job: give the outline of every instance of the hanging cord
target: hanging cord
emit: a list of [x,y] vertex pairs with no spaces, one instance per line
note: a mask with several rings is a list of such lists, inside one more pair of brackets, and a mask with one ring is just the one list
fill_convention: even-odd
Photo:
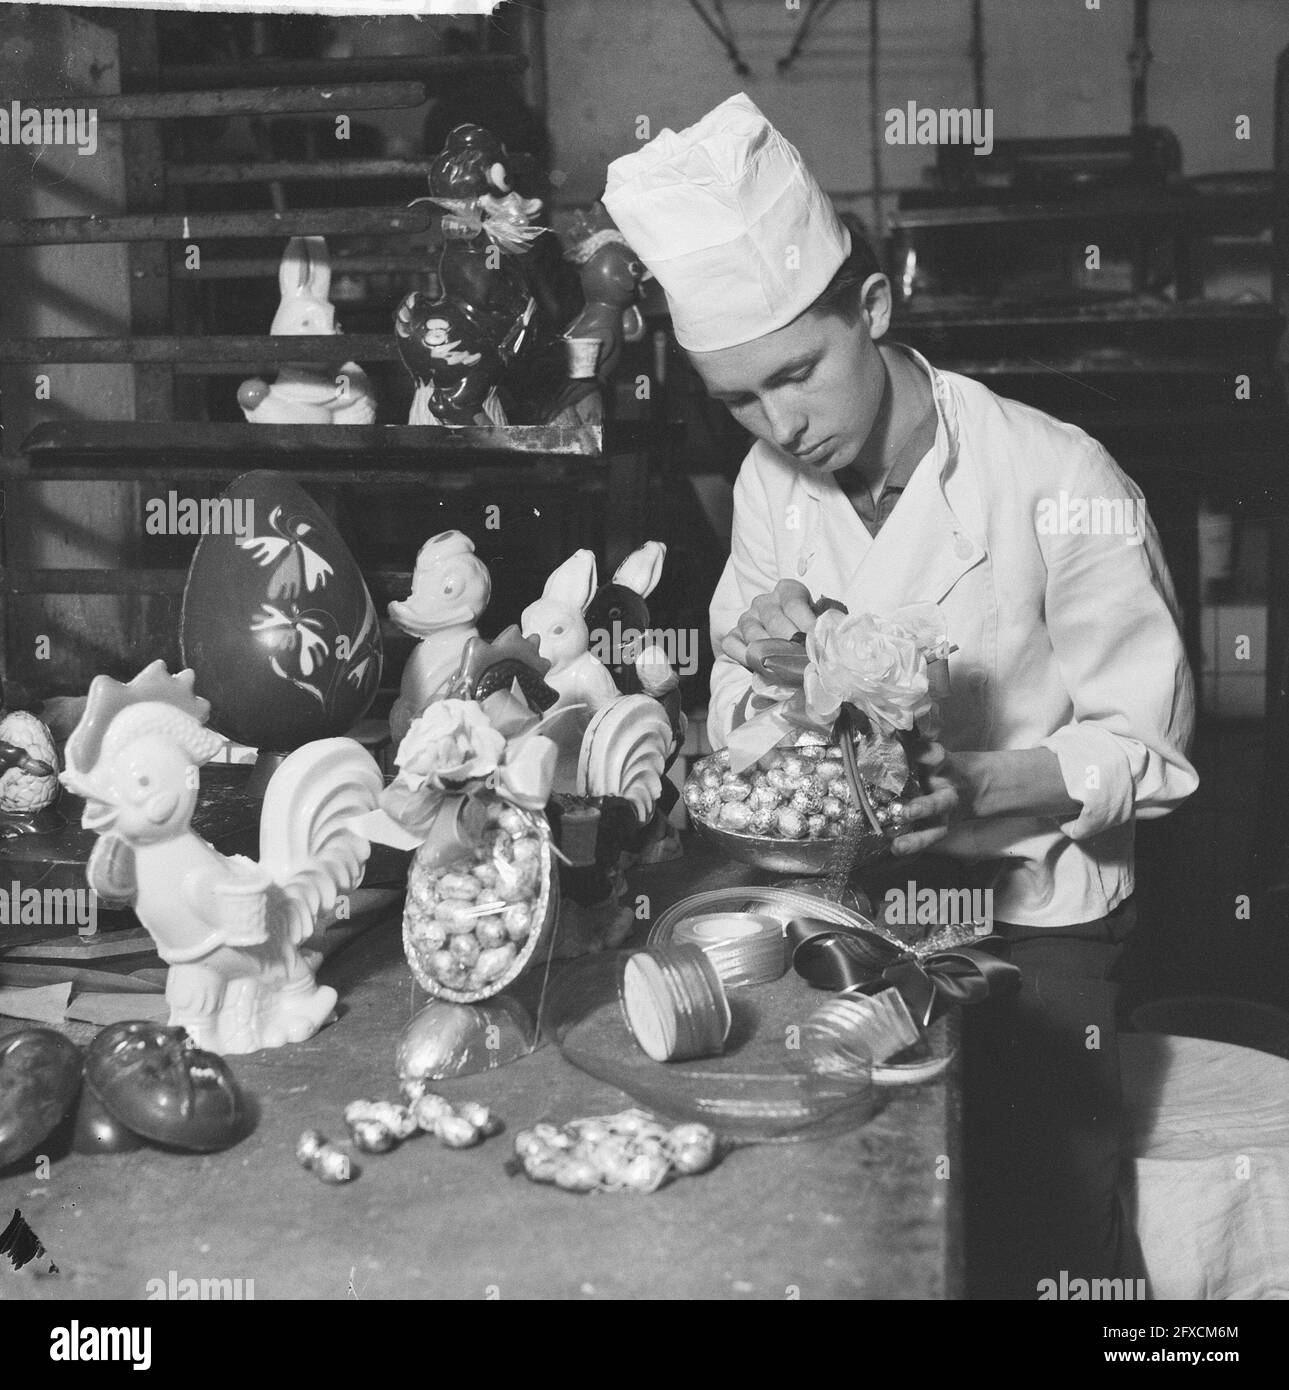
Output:
[[724,49],[737,74],[742,77],[750,79],[753,75],[751,69],[743,58],[739,49],[722,0],[712,0],[715,19],[705,11],[699,0],[688,0],[691,6]]
[[808,8],[800,20],[791,46],[787,54],[776,62],[776,70],[779,76],[785,75],[801,53],[811,30],[815,22],[824,18],[836,4],[838,0],[809,0]]

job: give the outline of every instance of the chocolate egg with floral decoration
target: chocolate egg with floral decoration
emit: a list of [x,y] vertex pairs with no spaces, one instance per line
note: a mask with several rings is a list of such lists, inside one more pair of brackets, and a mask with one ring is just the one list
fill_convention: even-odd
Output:
[[196,672],[196,690],[211,703],[210,727],[243,744],[269,751],[288,752],[309,741],[344,734],[363,716],[375,695],[381,674],[382,650],[377,613],[358,566],[330,520],[302,489],[276,472],[258,471],[242,475],[222,494],[193,556],[183,597],[180,636],[184,662]]

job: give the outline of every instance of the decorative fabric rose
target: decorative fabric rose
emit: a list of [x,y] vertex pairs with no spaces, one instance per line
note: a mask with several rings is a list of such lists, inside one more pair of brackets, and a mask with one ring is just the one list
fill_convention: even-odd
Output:
[[845,702],[863,711],[880,731],[910,730],[916,720],[931,713],[933,706],[929,691],[926,655],[918,632],[897,620],[866,613],[852,616],[831,609],[820,616],[806,641],[807,664],[803,682],[804,698],[811,713],[821,721],[832,722]]
[[501,763],[507,738],[494,726],[477,702],[453,699],[432,702],[412,724],[400,745],[396,757],[400,781],[414,791],[428,783],[437,789],[454,789],[472,780],[487,777]]

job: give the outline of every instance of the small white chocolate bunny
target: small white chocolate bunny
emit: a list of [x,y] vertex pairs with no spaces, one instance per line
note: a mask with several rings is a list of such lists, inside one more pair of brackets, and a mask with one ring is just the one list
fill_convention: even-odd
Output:
[[553,791],[576,795],[579,781],[578,770],[583,739],[596,712],[621,697],[608,668],[589,650],[590,636],[582,611],[597,587],[596,562],[592,551],[582,548],[549,575],[541,598],[528,606],[520,616],[523,637],[539,639],[540,656],[552,663],[544,681],[560,695],[554,708],[576,707],[555,725],[551,735],[557,744],[558,754]]
[[594,711],[620,694],[606,666],[589,650],[590,634],[582,612],[598,587],[594,552],[582,548],[551,573],[545,584],[542,597],[524,609],[520,625],[525,638],[538,637],[541,656],[552,663],[544,680],[560,695],[559,705],[582,704]]
[[[237,398],[249,423],[278,424],[372,424],[375,419],[375,403],[368,378],[362,368],[350,360],[332,371],[305,365],[284,365],[271,385],[256,377],[240,385]],[[327,336],[339,334],[330,297],[331,268],[325,237],[293,237],[288,241],[279,272],[281,300],[270,330],[274,336]]]

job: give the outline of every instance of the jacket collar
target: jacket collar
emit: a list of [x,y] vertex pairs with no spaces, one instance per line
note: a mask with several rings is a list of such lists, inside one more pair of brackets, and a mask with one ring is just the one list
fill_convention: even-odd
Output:
[[829,476],[798,474],[805,492],[842,527],[844,552],[858,557],[854,565],[842,565],[849,607],[861,602],[865,611],[888,611],[912,602],[940,602],[962,576],[986,558],[985,550],[974,537],[984,532],[977,491],[960,468],[960,428],[958,406],[950,383],[922,355],[911,349],[902,348],[929,377],[938,420],[934,457],[914,472],[903,497],[875,538],[870,535],[837,482]]

